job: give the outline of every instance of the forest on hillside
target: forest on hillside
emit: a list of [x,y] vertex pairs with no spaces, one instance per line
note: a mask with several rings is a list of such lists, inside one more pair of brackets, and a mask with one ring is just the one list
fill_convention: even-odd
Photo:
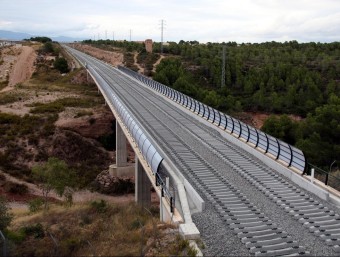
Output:
[[[152,76],[156,80],[175,89],[195,98],[217,109],[232,115],[241,111],[252,112],[263,112],[273,114],[265,123],[262,130],[270,134],[298,147],[305,152],[309,162],[327,170],[335,159],[340,167],[340,42],[328,43],[300,43],[293,41],[282,43],[272,42],[249,44],[238,44],[234,42],[201,44],[197,41],[180,41],[179,43],[171,42],[163,46],[163,52],[168,58],[163,59]],[[145,52],[143,44],[125,41],[93,41],[89,40],[84,42],[98,47],[111,46],[123,48],[126,52],[137,51],[141,53]],[[222,86],[222,59],[223,47],[225,47],[225,82]],[[154,53],[160,53],[160,43],[154,43]],[[300,117],[302,121],[295,121],[287,116],[291,114]]]

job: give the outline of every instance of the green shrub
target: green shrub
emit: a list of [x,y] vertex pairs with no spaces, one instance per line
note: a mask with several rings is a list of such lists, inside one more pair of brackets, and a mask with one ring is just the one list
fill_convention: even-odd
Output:
[[63,243],[65,243],[66,247],[69,252],[73,252],[79,249],[80,247],[81,249],[82,244],[81,240],[80,240],[76,238],[70,238],[66,239]]
[[90,217],[88,217],[90,216],[86,214],[82,214],[80,217],[80,226],[88,225],[92,223],[92,221]]
[[6,93],[1,93],[0,96],[0,103],[1,105],[13,103],[19,101],[19,99],[22,99],[22,96],[17,93],[11,92],[4,92]]
[[190,245],[189,241],[184,239],[180,236],[178,235],[175,240],[176,243],[172,249],[170,249],[170,251],[171,255],[182,256],[191,256],[193,257],[197,255],[197,250],[195,249],[191,246]]
[[13,140],[17,138],[17,136],[29,135],[32,134],[32,131],[37,132],[41,127],[43,125],[47,123],[53,123],[55,118],[53,116],[46,118],[33,115],[27,115],[27,114],[22,117],[16,115],[4,113],[0,113],[0,136],[4,137],[5,135],[8,137],[7,140]]
[[29,236],[33,236],[35,238],[44,238],[45,234],[43,227],[41,223],[36,223],[38,224],[26,226],[22,228],[22,232],[23,231],[25,235]]
[[67,60],[64,58],[56,58],[56,59],[53,64],[55,69],[56,69],[61,73],[67,73],[69,70]]
[[42,48],[42,52],[47,53],[54,53],[55,50],[54,49],[53,45],[50,41],[46,41],[43,46]]
[[52,39],[48,37],[42,36],[44,37],[39,36],[37,37],[32,37],[28,40],[33,41],[35,41],[43,43],[50,42],[52,42]]
[[6,232],[6,236],[8,240],[19,244],[25,240],[26,236],[26,235],[23,230],[17,231],[19,232],[7,230]]
[[107,211],[108,207],[107,202],[103,200],[100,200],[100,202],[95,201],[91,202],[91,208],[98,213],[105,213]]
[[192,247],[190,246],[187,250],[187,256],[193,257],[197,256],[198,251]]
[[48,103],[44,104],[40,103],[35,103],[30,105],[31,107],[35,107],[29,112],[34,113],[57,113],[61,112],[65,110],[65,107],[77,107],[88,108],[92,107],[96,105],[96,101],[90,101],[89,99],[79,98],[62,98],[64,99],[59,99],[53,102]]
[[37,104],[34,108],[29,111],[32,113],[57,113],[61,112],[65,110],[65,108],[61,103],[57,102],[53,102],[51,103],[44,104],[38,105]]
[[129,228],[131,230],[136,230],[142,227],[143,225],[144,227],[144,223],[141,219],[140,221],[138,218],[134,220],[130,223]]
[[77,113],[74,117],[74,118],[78,118],[84,116],[89,116],[93,115],[93,112],[91,111],[84,111],[86,110],[82,111],[77,112]]
[[29,211],[33,213],[41,210],[43,206],[44,202],[43,199],[39,198],[35,198],[37,199],[34,199],[28,202],[29,210]]

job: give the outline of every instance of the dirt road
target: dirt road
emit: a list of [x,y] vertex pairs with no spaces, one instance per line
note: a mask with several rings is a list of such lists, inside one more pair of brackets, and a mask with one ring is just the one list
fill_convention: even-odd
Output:
[[138,70],[138,73],[143,74],[144,74],[144,70],[145,71],[143,67],[142,68],[138,62],[137,57],[138,59],[138,52],[134,52],[134,65],[137,66]]
[[14,87],[13,86],[17,84],[25,81],[30,78],[34,71],[34,62],[36,58],[36,54],[33,48],[29,46],[21,46],[22,50],[16,61],[13,66],[12,70],[10,71],[9,78],[9,82],[8,87],[2,90],[5,91],[9,90]]
[[161,55],[159,59],[153,64],[153,70],[152,70],[155,74],[156,70],[157,65],[159,65],[163,58],[164,60],[165,56],[163,55]]

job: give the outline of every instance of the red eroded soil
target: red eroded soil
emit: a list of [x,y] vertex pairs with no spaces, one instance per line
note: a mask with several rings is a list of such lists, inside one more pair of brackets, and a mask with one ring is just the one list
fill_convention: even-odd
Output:
[[[234,114],[235,118],[236,118],[247,124],[252,126],[258,129],[261,129],[265,122],[271,115],[276,115],[274,114],[267,113],[253,112],[242,112],[235,115]],[[301,117],[294,115],[288,115],[288,117],[294,121],[301,121],[302,119]],[[277,115],[275,116],[279,116],[281,115]]]

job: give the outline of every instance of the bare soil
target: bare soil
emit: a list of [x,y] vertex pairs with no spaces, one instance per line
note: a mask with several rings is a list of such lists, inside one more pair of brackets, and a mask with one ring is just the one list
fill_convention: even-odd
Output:
[[165,57],[164,55],[161,55],[159,59],[153,64],[153,68],[152,72],[156,72],[156,68]]
[[9,82],[9,86],[13,86],[17,84],[25,81],[30,78],[34,71],[34,62],[36,58],[36,54],[33,48],[29,46],[22,46],[22,50],[20,56],[19,54],[17,62],[14,65],[12,72],[10,74]]
[[[273,114],[257,112],[240,112],[242,113],[238,113],[235,115],[234,116],[239,119],[243,122],[254,127],[258,129],[261,129],[266,120]],[[301,121],[302,119],[302,117],[294,115],[288,115],[288,117],[294,121]]]
[[72,44],[72,46],[84,52],[101,60],[111,64],[114,66],[122,65],[124,60],[124,56],[123,53],[115,51],[115,52],[103,50],[98,48],[83,44]]
[[138,69],[138,73],[144,74],[145,69],[139,64],[137,60],[138,54],[138,52],[134,52],[134,64]]
[[[21,145],[22,150],[14,161],[29,168],[38,163],[24,159],[25,153],[35,156],[42,152],[46,153],[49,156],[54,156],[64,160],[69,163],[81,164],[83,160],[87,160],[87,164],[91,165],[97,163],[106,168],[111,164],[115,162],[115,152],[106,150],[95,140],[101,136],[110,134],[113,130],[112,126],[115,119],[110,110],[106,106],[102,105],[95,108],[80,108],[67,107],[64,112],[59,113],[59,117],[55,124],[56,128],[54,135],[47,138],[39,138],[38,147],[33,147],[28,144],[26,139],[17,138],[16,142]],[[18,100],[12,103],[0,105],[0,112],[15,114],[22,116],[29,113],[31,108],[28,106],[34,103],[46,103],[54,101],[61,98],[70,97],[80,97],[76,93],[58,90],[57,91],[40,88],[35,88],[36,84],[32,84],[29,80],[34,70],[34,63],[36,56],[33,47],[21,46],[2,49],[1,57],[3,61],[1,67],[2,76],[0,79],[7,79],[6,75],[9,74],[10,85],[4,89],[11,92],[0,92],[0,94],[12,94],[18,96]],[[4,189],[0,187],[0,195],[5,195],[11,202],[11,206],[15,208],[27,209],[27,202],[42,195],[40,189],[35,185],[9,175],[4,173],[6,180],[19,184],[26,184],[29,189],[29,193],[24,195],[6,193]],[[109,202],[127,202],[135,200],[132,194],[114,197],[84,190],[74,193],[74,202],[82,202],[103,199]],[[114,65],[121,64],[123,59],[123,55],[119,53],[105,52],[98,52],[93,50],[92,52],[105,55],[105,60],[110,59]],[[71,84],[76,84],[80,85],[90,83],[87,79],[86,72],[79,71],[71,80]],[[128,147],[129,151],[128,155],[130,162],[134,160],[132,148]],[[51,200],[63,200],[55,194],[50,193]],[[13,87],[18,83],[23,83],[24,86],[18,87]]]
[[[23,195],[10,193],[6,193],[4,189],[0,183],[0,195],[4,195],[7,199],[12,210],[15,211],[18,209],[23,210],[28,210],[28,202],[36,198],[43,197],[41,189],[36,185],[32,183],[27,182],[12,176],[0,170],[0,174],[5,176],[6,180],[18,184],[23,184],[27,186],[29,191],[28,193]],[[97,200],[104,200],[110,203],[125,203],[134,202],[135,198],[134,194],[129,194],[113,196],[103,194],[96,192],[92,192],[88,190],[78,190],[73,195],[73,203],[84,203]],[[63,201],[64,199],[60,197],[52,190],[49,194],[49,201],[54,202]],[[159,201],[157,194],[152,191],[151,196],[152,203],[158,205]]]
[[10,71],[12,70],[14,64],[17,60],[21,52],[21,49],[13,46],[9,47],[7,47],[0,49],[1,55],[1,62],[2,62],[0,66],[0,81],[4,81],[7,80],[7,75],[9,76]]
[[2,90],[2,92],[7,91],[13,89],[13,86],[17,84],[25,81],[30,78],[33,73],[35,69],[34,64],[36,58],[36,54],[34,50],[31,46],[23,46],[19,45],[17,46],[13,46],[7,49],[7,48],[2,51],[2,54],[4,62],[1,68],[1,75],[3,79],[9,72],[9,77],[8,86]]
[[64,92],[41,92],[37,93],[29,90],[25,90],[8,87],[7,86],[7,91],[10,90],[14,94],[16,94],[24,96],[19,100],[13,103],[5,104],[4,105],[0,105],[0,112],[9,113],[22,116],[29,113],[30,109],[29,105],[35,103],[47,103],[52,102],[58,99],[66,97],[76,97],[79,95],[75,94],[72,94]]
[[68,108],[63,112],[59,114],[59,118],[55,124],[57,127],[65,129],[71,130],[78,133],[84,137],[97,139],[99,137],[106,134],[112,133],[112,124],[115,119],[112,113],[109,109],[103,106],[98,108],[92,109],[94,108],[81,109],[86,113],[87,111],[90,115],[85,115],[77,118],[76,116],[80,109],[74,108]]

